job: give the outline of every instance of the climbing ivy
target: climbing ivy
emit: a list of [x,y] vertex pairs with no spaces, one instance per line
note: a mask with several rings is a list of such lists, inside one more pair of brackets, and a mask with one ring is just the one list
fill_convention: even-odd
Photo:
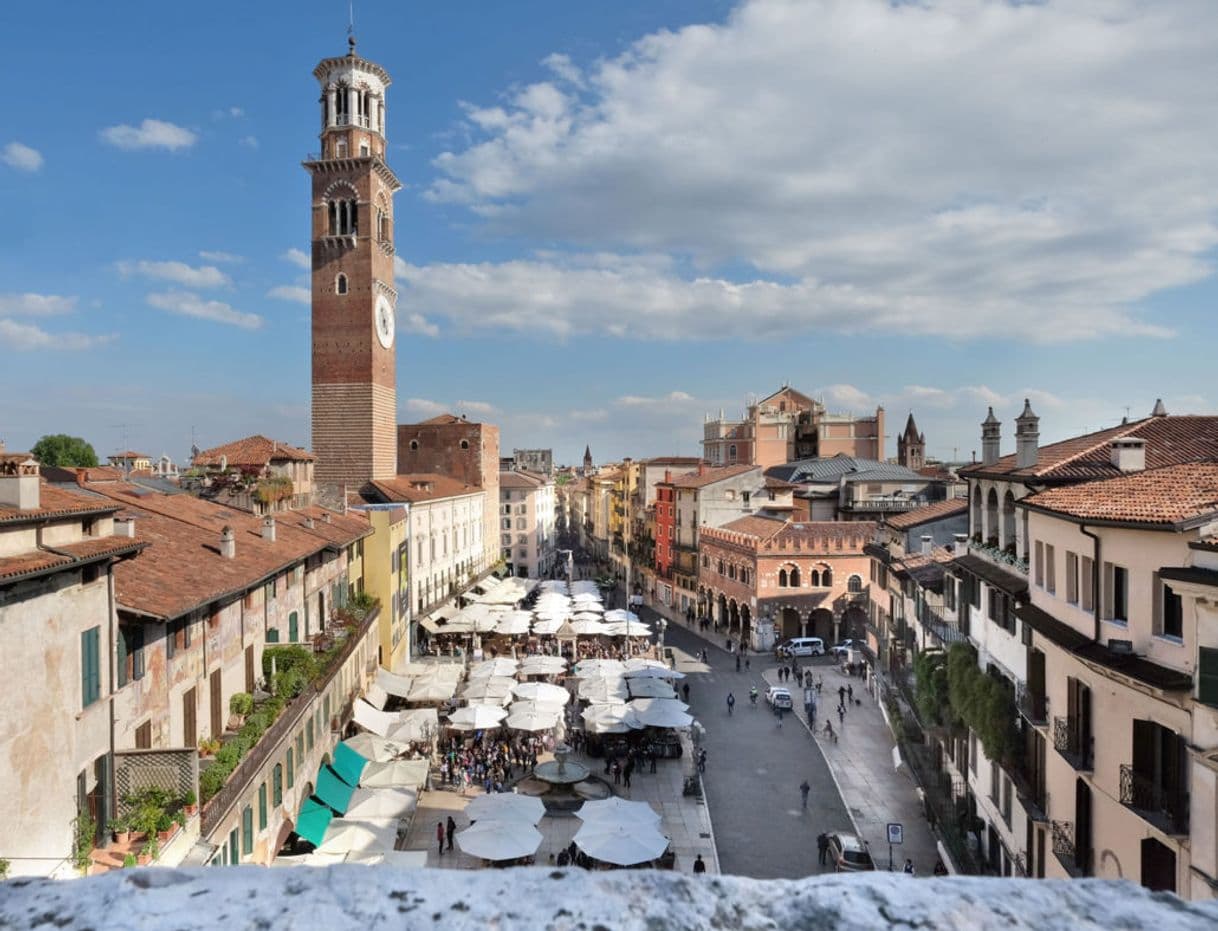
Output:
[[948,650],[946,669],[948,699],[952,710],[977,736],[988,759],[1006,763],[1014,757],[1018,744],[1015,723],[1017,713],[1012,690],[1005,682],[986,673],[978,667],[976,654],[972,647],[965,644],[955,644]]

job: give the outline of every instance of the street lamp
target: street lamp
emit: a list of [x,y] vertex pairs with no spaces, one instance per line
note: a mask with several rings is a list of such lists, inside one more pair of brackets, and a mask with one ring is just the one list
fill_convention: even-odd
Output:
[[664,653],[664,641],[666,629],[668,625],[668,622],[665,618],[661,617],[659,621],[659,638],[660,658],[663,659]]

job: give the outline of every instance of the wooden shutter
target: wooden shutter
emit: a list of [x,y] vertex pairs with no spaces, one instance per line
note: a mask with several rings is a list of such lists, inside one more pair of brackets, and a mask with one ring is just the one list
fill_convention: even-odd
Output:
[[222,676],[221,670],[217,669],[211,674],[209,688],[211,737],[215,739],[220,737],[224,730]]
[[1198,688],[1197,696],[1199,701],[1213,707],[1218,707],[1218,648],[1206,647],[1199,647],[1197,680]]
[[94,627],[82,632],[81,639],[82,707],[87,707],[97,701],[100,696],[100,669],[99,640],[100,628]]
[[140,725],[136,730],[135,735],[135,749],[152,749],[152,726],[150,720]]
[[184,693],[183,698],[183,745],[189,748],[195,747],[198,743],[197,726],[197,689],[193,687]]
[[245,691],[252,694],[255,688],[254,661],[254,649],[253,645],[248,645],[245,650]]

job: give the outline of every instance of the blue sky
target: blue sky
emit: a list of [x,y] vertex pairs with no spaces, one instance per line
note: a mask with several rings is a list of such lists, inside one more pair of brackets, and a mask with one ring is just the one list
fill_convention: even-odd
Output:
[[[785,382],[859,414],[885,405],[894,437],[912,408],[935,457],[969,457],[988,403],[1008,425],[1030,395],[1046,441],[1145,413],[1160,395],[1173,412],[1213,410],[1218,184],[1218,7],[1206,2],[1011,5],[971,0],[904,5],[875,1],[396,3],[357,3],[359,50],[394,76],[388,99],[389,162],[407,186],[397,196],[399,420],[455,409],[500,424],[505,447],[545,445],[570,462],[590,443],[597,458],[697,452],[703,412],[738,409]],[[103,455],[125,445],[184,458],[193,437],[204,447],[256,431],[307,445],[309,388],[307,277],[290,250],[307,250],[309,186],[299,161],[317,146],[316,61],[345,51],[345,2],[6,4],[0,10],[9,74],[34,77],[7,97],[8,119],[0,137],[0,192],[10,221],[0,225],[0,439],[24,449],[46,431],[84,434]]]

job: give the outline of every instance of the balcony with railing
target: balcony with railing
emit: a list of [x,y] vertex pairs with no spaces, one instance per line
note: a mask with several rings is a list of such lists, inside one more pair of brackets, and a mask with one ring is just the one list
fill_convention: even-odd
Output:
[[1169,835],[1182,836],[1189,834],[1189,797],[1186,791],[1165,786],[1156,780],[1136,771],[1131,764],[1122,764],[1120,768],[1120,802],[1153,826]]
[[925,501],[907,498],[848,498],[840,504],[843,511],[856,512],[899,512],[911,510],[926,505]]
[[969,552],[982,558],[1001,568],[1026,576],[1029,570],[1027,558],[1021,558],[1012,546],[1004,548],[999,545],[996,539],[992,538],[988,541],[982,542],[975,537],[969,544]]
[[1052,848],[1054,854],[1062,865],[1072,877],[1083,877],[1091,874],[1091,862],[1092,852],[1088,849],[1079,850],[1077,842],[1074,822],[1064,821],[1052,821]]
[[1016,684],[1016,704],[1021,714],[1033,725],[1047,725],[1047,716],[1048,698],[1046,694],[1031,689],[1026,683],[1021,682]]
[[1078,772],[1092,772],[1094,768],[1094,737],[1085,732],[1080,719],[1069,717],[1055,717],[1053,724],[1054,749]]
[[1006,768],[1011,778],[1018,799],[1027,814],[1033,821],[1044,822],[1048,820],[1048,803],[1049,795],[1045,788],[1043,773],[1038,774],[1029,769],[1024,760],[1018,759]]
[[923,603],[918,613],[919,621],[925,630],[945,645],[969,641],[968,635],[960,630],[957,624],[944,618],[941,614],[929,606]]

